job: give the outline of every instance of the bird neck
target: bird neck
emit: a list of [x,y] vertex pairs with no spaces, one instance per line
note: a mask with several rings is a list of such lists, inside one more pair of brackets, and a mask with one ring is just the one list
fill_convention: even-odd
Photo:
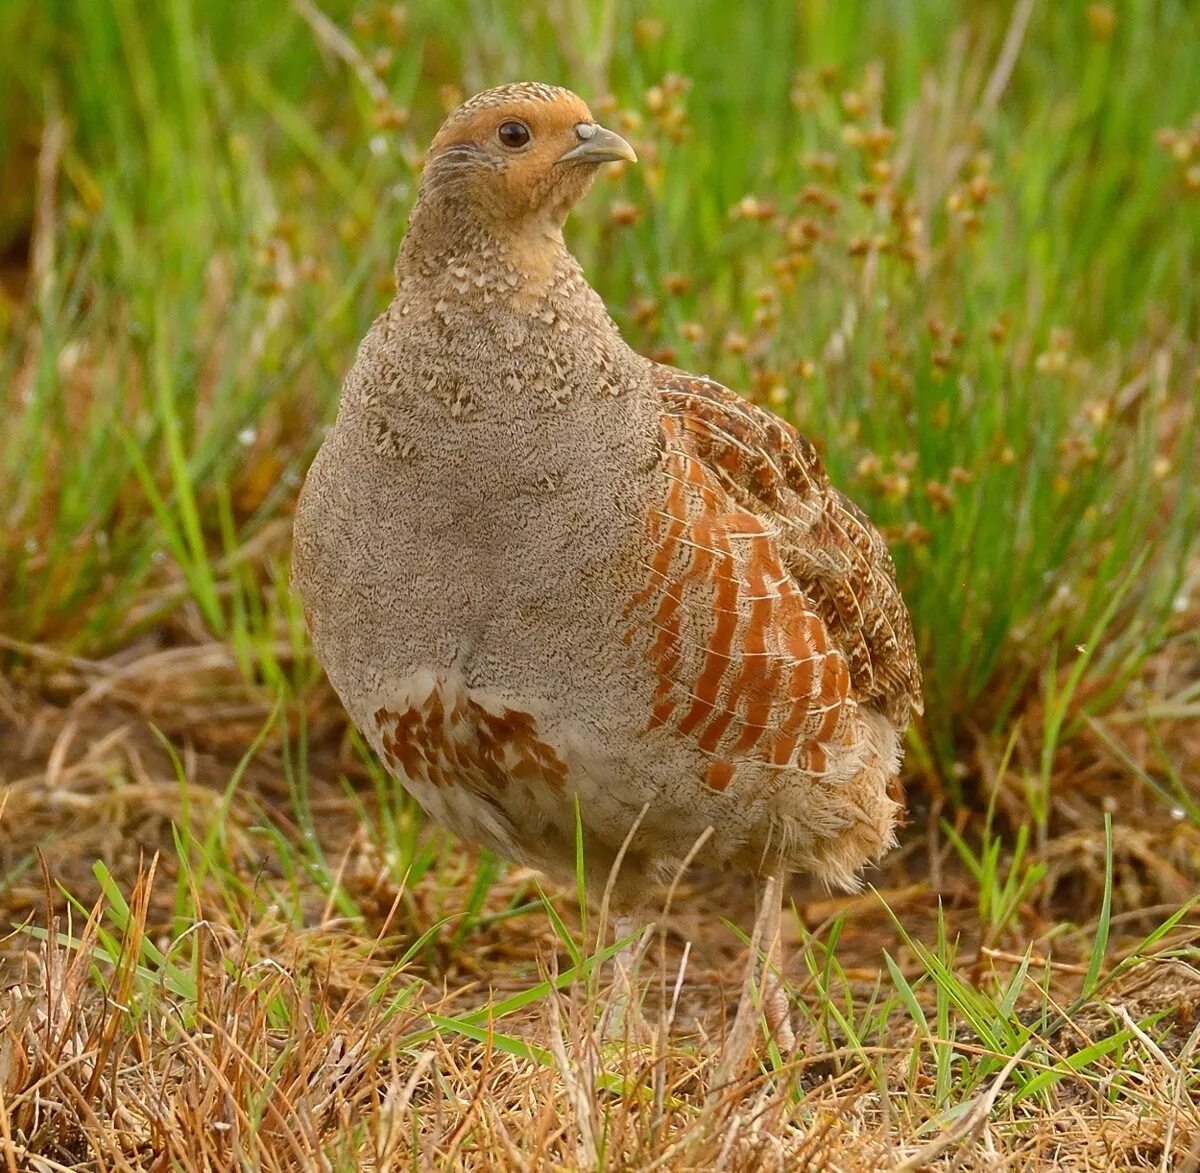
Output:
[[564,286],[572,287],[581,279],[580,268],[565,246],[560,224],[550,217],[530,217],[517,224],[494,228],[472,208],[442,200],[432,205],[419,199],[410,216],[409,226],[397,257],[396,272],[399,288],[417,286],[444,299],[464,300],[534,312],[550,298],[562,294]]

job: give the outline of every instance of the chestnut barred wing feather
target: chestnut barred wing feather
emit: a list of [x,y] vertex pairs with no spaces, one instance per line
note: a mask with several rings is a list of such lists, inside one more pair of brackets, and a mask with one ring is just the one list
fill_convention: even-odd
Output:
[[[707,647],[702,670],[691,681],[692,705],[682,725],[704,726],[703,746],[715,748],[722,723],[743,726],[738,750],[757,732],[771,762],[781,765],[789,752],[799,757],[806,743],[813,758],[841,732],[847,702],[872,705],[902,730],[921,707],[921,678],[910,618],[899,592],[887,544],[863,512],[831,484],[815,447],[790,425],[712,381],[659,365],[654,372],[662,403],[662,445],[670,486],[646,593],[659,595],[660,717],[678,694],[684,649],[678,635],[689,581],[710,575],[717,619],[707,632],[692,632]],[[686,559],[674,547],[689,543]]]

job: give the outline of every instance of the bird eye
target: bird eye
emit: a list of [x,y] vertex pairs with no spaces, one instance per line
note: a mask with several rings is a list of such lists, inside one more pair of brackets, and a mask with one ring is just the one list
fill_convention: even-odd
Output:
[[497,132],[500,141],[506,148],[517,149],[526,145],[532,137],[528,127],[520,121],[511,120],[505,122],[500,125]]

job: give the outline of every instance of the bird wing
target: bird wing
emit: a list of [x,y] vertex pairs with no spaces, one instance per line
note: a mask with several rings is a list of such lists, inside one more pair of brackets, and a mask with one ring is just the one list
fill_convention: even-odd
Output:
[[737,756],[758,756],[779,767],[796,764],[822,774],[829,749],[846,738],[849,718],[857,704],[871,705],[903,731],[913,711],[921,712],[921,678],[909,615],[897,588],[894,565],[883,539],[862,511],[831,485],[815,447],[788,424],[712,381],[657,364],[653,373],[661,399],[660,435],[665,491],[649,517],[650,551],[645,584],[630,603],[631,630],[643,623],[652,627],[650,650],[658,681],[652,722],[695,737],[713,759],[718,775]]

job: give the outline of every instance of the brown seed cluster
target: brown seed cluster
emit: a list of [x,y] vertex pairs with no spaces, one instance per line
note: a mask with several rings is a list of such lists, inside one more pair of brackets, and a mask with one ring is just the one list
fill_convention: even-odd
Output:
[[[882,261],[910,272],[929,263],[927,215],[919,209],[907,163],[899,157],[898,134],[882,117],[882,81],[875,69],[848,85],[834,70],[796,75],[791,98],[800,113],[813,116],[821,127],[832,116],[838,127],[821,149],[807,151],[800,160],[805,178],[794,191],[746,192],[727,209],[729,223],[746,241],[731,263],[743,286],[752,281],[750,305],[742,322],[715,333],[703,326],[704,316],[695,312],[706,296],[672,274],[664,278],[651,315],[645,296],[627,309],[627,315],[641,329],[640,346],[657,356],[675,354],[675,346],[657,335],[669,331],[688,345],[690,356],[699,365],[715,366],[732,357],[738,382],[749,387],[752,398],[781,410],[791,405],[796,380],[812,378],[819,369],[817,355],[777,360],[781,332],[801,306],[806,285],[833,272],[850,285],[863,273],[871,284],[883,278],[876,270]],[[660,181],[654,158],[654,137],[678,140],[687,135],[686,80],[670,76],[644,93],[639,112],[612,113],[616,124],[633,133],[639,151],[648,150],[647,185],[652,191]],[[631,227],[640,220],[636,206],[619,199],[610,204],[608,220],[615,227]],[[975,210],[991,191],[987,177],[970,172],[966,190]],[[843,342],[835,337],[824,358],[838,355]],[[949,351],[941,350],[934,366],[948,367]]]
[[1179,180],[1184,191],[1193,197],[1200,196],[1200,112],[1196,112],[1188,126],[1180,128],[1167,127],[1160,130],[1156,137],[1157,144],[1169,154],[1176,166]]

